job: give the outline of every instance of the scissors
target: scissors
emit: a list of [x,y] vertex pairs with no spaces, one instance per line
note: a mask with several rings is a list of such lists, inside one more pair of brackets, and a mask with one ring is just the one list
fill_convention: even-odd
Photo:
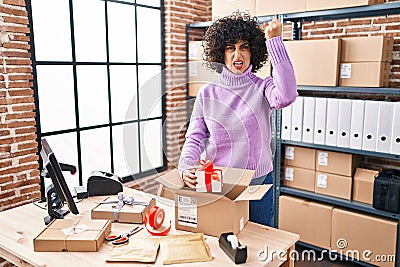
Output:
[[112,241],[112,244],[115,245],[121,245],[129,242],[129,237],[143,229],[142,227],[137,226],[128,232],[123,234],[117,235],[110,235],[105,238],[106,241]]

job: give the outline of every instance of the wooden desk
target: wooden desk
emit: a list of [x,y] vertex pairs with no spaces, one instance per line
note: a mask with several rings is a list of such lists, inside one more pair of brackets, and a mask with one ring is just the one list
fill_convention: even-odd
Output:
[[[106,263],[106,259],[112,246],[110,243],[104,243],[98,252],[33,252],[33,238],[37,236],[45,226],[43,219],[47,214],[47,210],[41,209],[32,204],[28,204],[13,209],[0,212],[0,256],[18,266],[44,266],[48,267],[55,266],[128,266],[162,266],[162,259],[160,251],[155,264],[125,263]],[[280,230],[263,226],[249,222],[238,236],[239,241],[248,247],[248,253],[247,262],[240,266],[279,266],[283,263],[281,255],[274,253],[274,258],[270,257],[272,251],[280,252],[294,249],[294,245],[299,239],[298,235]],[[213,261],[209,262],[173,265],[171,266],[233,266],[235,265],[223,251],[219,247],[217,237],[206,236],[206,240],[210,248],[213,257]],[[81,201],[77,205],[81,215],[90,216],[90,210],[100,201],[105,197],[92,197]],[[163,208],[166,212],[166,220],[171,220],[174,224],[174,203],[167,199],[156,197],[157,205]],[[133,224],[112,223],[112,232],[117,233],[121,233],[126,232],[132,228]],[[267,245],[269,255],[268,259],[264,261],[260,261],[257,255],[260,250],[264,250]],[[151,236],[146,230],[143,230],[131,237],[131,241],[136,238],[145,238]],[[285,261],[283,266],[294,266],[294,262]],[[181,231],[177,231],[173,228],[169,234],[186,233]],[[129,194],[133,189],[125,188],[124,193]],[[68,214],[71,217],[76,215]]]

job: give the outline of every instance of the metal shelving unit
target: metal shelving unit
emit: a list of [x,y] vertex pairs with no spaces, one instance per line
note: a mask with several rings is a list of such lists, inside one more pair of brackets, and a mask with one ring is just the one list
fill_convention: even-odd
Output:
[[[280,186],[282,146],[286,144],[342,152],[393,160],[400,160],[400,155],[389,154],[345,148],[290,141],[280,139],[281,133],[281,110],[274,110],[272,115],[274,123],[273,125],[273,135],[275,147],[274,177],[274,197],[275,201],[273,226],[278,227],[279,199],[280,194],[296,196],[316,201],[323,203],[327,203],[368,214],[382,217],[398,221],[396,264],[400,266],[399,262],[400,256],[400,215],[375,209],[369,205],[314,193]],[[330,10],[315,11],[286,14],[280,14],[276,16],[285,23],[291,22],[292,26],[292,36],[293,40],[301,40],[301,34],[302,22],[306,22],[320,20],[328,20],[390,15],[395,14],[400,14],[400,2],[393,2],[383,4],[367,6],[343,8]],[[313,94],[324,93],[369,94],[373,95],[396,96],[400,96],[400,88],[372,88],[350,87],[333,87],[311,86],[298,86],[298,92],[312,92]],[[200,22],[186,25],[186,53],[188,56],[189,32],[190,29],[201,28],[205,29],[213,23],[211,22]],[[272,20],[273,16],[258,16],[260,24]],[[302,242],[298,242],[303,246],[320,251],[323,249]],[[354,261],[363,266],[373,266],[367,263],[359,261]],[[190,99],[189,95],[186,99]]]

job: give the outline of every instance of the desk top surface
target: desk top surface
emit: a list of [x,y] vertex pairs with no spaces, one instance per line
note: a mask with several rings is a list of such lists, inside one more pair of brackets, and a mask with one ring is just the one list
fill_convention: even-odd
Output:
[[[74,266],[102,266],[106,265],[119,266],[125,265],[134,266],[162,266],[162,257],[160,257],[160,250],[155,264],[131,263],[133,262],[121,263],[107,263],[106,259],[112,247],[110,243],[105,242],[97,252],[33,252],[33,240],[45,227],[43,219],[47,214],[47,210],[44,210],[32,204],[28,204],[16,208],[0,212],[0,256],[10,261],[19,266],[63,266],[67,265]],[[298,235],[277,229],[248,222],[242,231],[237,235],[240,242],[248,247],[248,255],[246,263],[240,266],[279,266],[282,262],[282,253],[294,245],[299,239]],[[213,259],[211,262],[183,264],[185,266],[233,266],[234,264],[218,245],[218,237],[206,236],[206,241],[209,246]],[[154,196],[156,200],[157,205],[165,210],[166,214],[166,221],[171,220],[173,227],[170,234],[188,233],[187,232],[175,230],[174,225],[175,210],[173,201],[163,198]],[[76,204],[81,215],[87,215],[90,217],[90,210],[106,197],[91,197]],[[112,223],[112,228],[111,233],[123,233],[129,231],[133,225],[124,223]],[[131,237],[131,241],[137,238],[146,238],[151,236],[147,231],[143,230]],[[144,193],[126,187],[123,192],[127,194],[137,193],[144,194]],[[263,254],[259,255],[267,259],[260,260],[258,255],[261,250],[268,251],[268,258]],[[70,213],[66,217],[72,217],[76,215]],[[183,266],[181,263],[175,266]]]

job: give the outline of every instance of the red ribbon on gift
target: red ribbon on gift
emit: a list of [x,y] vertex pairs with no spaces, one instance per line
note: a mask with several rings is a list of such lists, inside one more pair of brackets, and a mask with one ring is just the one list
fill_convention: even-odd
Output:
[[[200,160],[199,163],[202,167],[199,169],[202,170],[205,172],[205,183],[207,192],[212,192],[212,180],[219,181],[222,183],[222,181],[220,181],[220,176],[222,179],[222,170],[220,169],[214,169],[213,164],[213,162],[209,160]],[[217,172],[221,173],[220,174],[219,176]]]

